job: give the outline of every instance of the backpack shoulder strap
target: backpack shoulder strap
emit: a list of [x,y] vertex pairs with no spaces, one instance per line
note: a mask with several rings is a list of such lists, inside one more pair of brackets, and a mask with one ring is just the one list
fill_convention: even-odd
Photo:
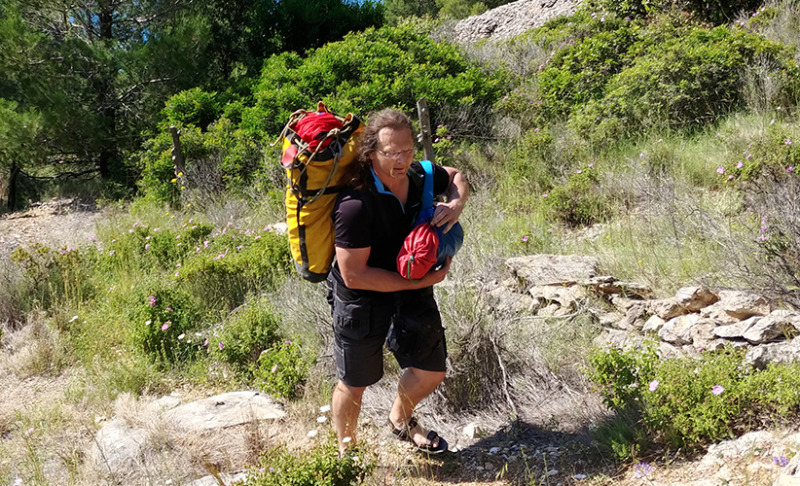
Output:
[[427,160],[422,160],[420,163],[425,172],[422,199],[422,209],[424,210],[433,207],[433,163]]
[[433,214],[433,163],[427,160],[419,161],[424,171],[424,178],[422,195],[421,208],[414,225],[416,225],[424,221],[430,220]]

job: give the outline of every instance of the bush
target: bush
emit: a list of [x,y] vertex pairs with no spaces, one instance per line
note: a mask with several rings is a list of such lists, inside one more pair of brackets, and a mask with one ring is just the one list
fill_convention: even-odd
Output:
[[295,399],[299,394],[299,388],[306,380],[309,368],[315,360],[307,354],[299,344],[290,340],[285,341],[274,345],[261,354],[253,371],[256,381],[256,385],[265,392],[273,395],[289,399]]
[[288,241],[285,235],[268,232],[253,234],[244,234],[231,229],[213,239],[204,241],[191,250],[195,254],[177,273],[176,278],[179,285],[198,298],[210,309],[226,309],[230,311],[243,303],[248,294],[256,294],[267,289],[274,288],[287,274],[291,267],[291,260]]
[[174,95],[166,101],[166,105],[161,114],[164,120],[161,124],[161,129],[167,129],[170,125],[183,126],[191,125],[204,130],[220,116],[220,108],[216,100],[217,93],[204,91],[199,88],[193,88]]
[[475,106],[490,105],[497,99],[506,82],[506,76],[501,72],[490,74],[465,59],[453,45],[432,41],[422,29],[409,25],[398,27],[387,27],[348,34],[342,41],[328,44],[309,53],[305,60],[293,53],[283,53],[267,60],[259,82],[255,89],[256,107],[243,114],[243,126],[251,136],[258,138],[268,134],[278,135],[293,110],[315,107],[317,100],[323,100],[332,110],[343,113],[351,112],[361,115],[390,105],[411,111],[420,97],[427,97],[433,124],[437,124],[442,113]]
[[641,41],[631,45],[627,56],[632,60],[615,75],[608,77],[602,89],[594,90],[601,96],[594,96],[575,109],[570,121],[572,127],[596,142],[615,140],[641,133],[642,129],[667,127],[675,129],[696,128],[714,121],[718,118],[742,107],[744,102],[741,87],[747,65],[759,58],[777,76],[785,77],[782,73],[787,73],[789,79],[778,99],[792,103],[797,97],[799,73],[786,49],[759,36],[722,27],[710,29],[699,27],[684,27],[676,29],[666,25],[656,25]]
[[223,360],[242,372],[250,372],[261,354],[278,340],[279,320],[268,301],[264,300],[258,300],[252,303],[246,304],[235,310],[225,322],[214,338],[218,342],[219,352]]
[[136,294],[126,309],[131,327],[131,338],[135,347],[143,352],[153,362],[165,368],[175,364],[189,361],[197,356],[199,346],[187,339],[187,334],[195,330],[200,320],[200,314],[195,303],[189,294],[168,284],[163,285],[156,283],[144,292]]
[[575,173],[571,174],[566,184],[553,187],[544,199],[543,207],[552,214],[553,219],[574,227],[589,225],[603,220],[607,217],[610,210],[609,205],[603,196],[597,193],[596,189],[599,183],[599,176],[592,163],[588,168],[576,169]]
[[142,174],[138,184],[145,197],[150,200],[167,202],[174,206],[203,203],[210,197],[224,193],[242,191],[263,176],[264,168],[262,167],[264,155],[261,148],[252,138],[248,137],[228,118],[222,117],[209,124],[206,131],[192,125],[179,125],[181,146],[185,161],[185,173],[176,174],[172,156],[173,142],[170,134],[165,131],[146,141],[138,163]]
[[[606,404],[623,415],[635,418],[628,422],[634,429],[641,428],[657,443],[679,448],[695,449],[711,443],[736,436],[753,428],[790,423],[800,418],[800,396],[797,392],[798,375],[800,363],[770,365],[766,370],[757,370],[743,364],[744,350],[730,348],[712,352],[702,352],[698,356],[665,359],[656,351],[654,342],[641,347],[624,350],[615,346],[594,351],[589,358],[590,366],[589,377],[597,386]],[[641,437],[641,433],[633,431],[618,436]],[[633,451],[642,443],[628,444]],[[628,449],[617,444],[620,450]]]
[[91,272],[91,264],[93,257],[89,250],[84,251],[66,247],[56,250],[35,242],[29,250],[19,246],[11,253],[11,260],[23,269],[23,280],[19,284],[21,288],[19,295],[23,296],[21,303],[26,311],[36,306],[46,309],[62,304],[77,306],[83,301],[91,299],[95,294]]
[[243,484],[247,486],[346,486],[362,484],[375,466],[374,460],[369,459],[365,450],[357,447],[340,459],[335,441],[331,438],[328,442],[296,455],[282,447],[271,450],[261,460],[260,467],[256,470],[252,470]]

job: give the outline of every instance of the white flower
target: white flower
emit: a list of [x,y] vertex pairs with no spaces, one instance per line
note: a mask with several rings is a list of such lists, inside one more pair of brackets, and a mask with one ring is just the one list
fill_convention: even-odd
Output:
[[182,340],[185,336],[185,334],[184,333],[180,334],[177,338],[178,340]]
[[325,416],[321,416],[317,418],[317,422],[319,423],[323,423],[326,422],[327,418]]
[[312,429],[307,433],[307,437],[311,438],[316,437],[318,432],[317,431],[316,429]]
[[149,325],[153,322],[151,320],[147,320],[145,323],[145,325]]
[[346,443],[344,444],[351,442],[352,438],[348,436],[349,437],[345,437],[342,439],[342,443]]
[[331,410],[331,406],[329,405],[324,405],[320,407],[319,410],[321,413],[325,413]]

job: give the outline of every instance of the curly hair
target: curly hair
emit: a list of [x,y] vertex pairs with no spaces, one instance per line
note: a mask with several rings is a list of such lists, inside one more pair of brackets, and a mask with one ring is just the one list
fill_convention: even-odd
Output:
[[357,189],[363,189],[369,179],[371,163],[370,154],[377,149],[379,132],[386,127],[395,130],[408,129],[414,135],[411,119],[404,113],[393,108],[387,108],[370,115],[367,125],[362,135],[360,145],[356,155],[355,162],[350,166],[350,170],[345,179],[349,184]]

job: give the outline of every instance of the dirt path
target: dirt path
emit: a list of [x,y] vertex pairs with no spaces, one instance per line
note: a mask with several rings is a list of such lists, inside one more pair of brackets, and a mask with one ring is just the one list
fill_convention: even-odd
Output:
[[94,234],[97,221],[101,218],[102,212],[98,211],[94,207],[83,204],[71,199],[62,199],[38,203],[26,211],[11,213],[0,216],[0,262],[5,261],[14,249],[20,246],[28,246],[35,242],[57,246],[75,246],[87,242],[90,236]]

